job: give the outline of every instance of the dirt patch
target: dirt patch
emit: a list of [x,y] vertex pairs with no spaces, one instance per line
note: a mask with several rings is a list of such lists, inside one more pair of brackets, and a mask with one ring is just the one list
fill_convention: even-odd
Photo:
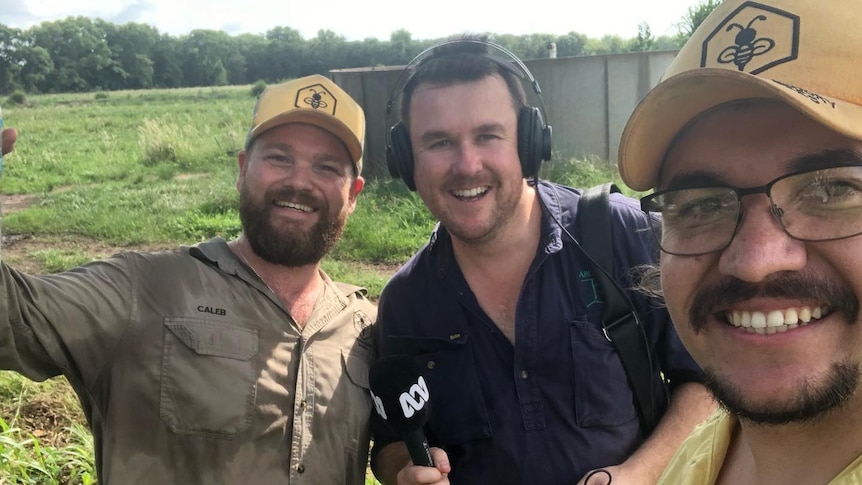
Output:
[[19,194],[17,195],[6,195],[0,196],[0,203],[2,203],[2,209],[3,213],[12,213],[30,206],[39,201],[37,196],[29,194]]
[[[19,270],[31,274],[43,274],[48,271],[38,253],[42,251],[55,250],[83,253],[95,259],[105,258],[125,250],[144,251],[153,251],[169,249],[175,249],[178,245],[138,245],[120,246],[108,244],[101,241],[79,236],[69,235],[60,236],[8,235],[4,233],[0,242],[0,248],[2,260]],[[16,195],[0,195],[0,202],[3,214],[10,214],[21,210],[38,203],[40,199],[37,195],[29,194],[20,194]]]

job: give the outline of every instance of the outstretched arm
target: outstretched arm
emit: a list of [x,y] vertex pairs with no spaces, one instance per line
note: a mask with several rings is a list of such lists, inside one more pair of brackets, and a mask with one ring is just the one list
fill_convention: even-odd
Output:
[[[605,468],[612,478],[614,485],[652,485],[656,483],[675,452],[694,427],[706,419],[716,408],[716,403],[710,394],[700,383],[682,383],[672,394],[669,408],[653,432],[637,451],[621,464]],[[605,485],[609,482],[607,473],[598,473],[585,482],[588,473],[577,485]]]

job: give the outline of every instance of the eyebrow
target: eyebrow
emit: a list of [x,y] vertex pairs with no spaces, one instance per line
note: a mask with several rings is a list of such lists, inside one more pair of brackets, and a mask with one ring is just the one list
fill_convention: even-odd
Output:
[[[850,148],[839,148],[835,149],[827,149],[802,155],[791,159],[785,162],[787,173],[814,170],[838,166],[858,164],[862,166],[862,151]],[[695,170],[674,175],[667,183],[656,188],[662,190],[696,187],[727,186],[730,185],[716,174],[708,171],[700,170]]]
[[666,184],[662,184],[655,189],[660,190],[677,189],[697,187],[723,186],[728,184],[712,172],[698,170],[674,175]]
[[[313,161],[318,163],[331,161],[335,162],[342,163],[348,166],[352,166],[352,161],[348,153],[346,158],[334,152],[327,151],[322,153],[317,154],[313,157]],[[295,151],[292,145],[285,143],[278,143],[274,143],[261,145],[261,150],[275,150],[291,156],[295,156]]]
[[857,164],[862,165],[862,153],[858,150],[850,148],[839,148],[837,149],[828,149],[813,153],[803,155],[791,160],[788,164],[789,168],[793,171],[813,170],[821,168],[827,168],[837,166]]
[[[494,122],[492,123],[487,123],[480,125],[472,130],[473,135],[474,134],[504,131],[504,126],[502,123]],[[427,142],[443,138],[447,138],[451,136],[450,132],[443,130],[430,130],[423,133],[420,138],[420,141]]]

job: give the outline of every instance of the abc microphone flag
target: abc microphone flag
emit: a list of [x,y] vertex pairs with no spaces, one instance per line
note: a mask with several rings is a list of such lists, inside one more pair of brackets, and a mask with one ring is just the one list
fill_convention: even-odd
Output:
[[412,461],[415,465],[434,466],[423,427],[428,418],[430,396],[427,384],[418,366],[410,356],[402,355],[390,355],[375,361],[370,368],[369,381],[371,394],[377,414],[405,441]]

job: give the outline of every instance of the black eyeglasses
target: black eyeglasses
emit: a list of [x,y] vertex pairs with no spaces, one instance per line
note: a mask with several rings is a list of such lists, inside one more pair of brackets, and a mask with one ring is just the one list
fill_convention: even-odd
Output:
[[699,255],[722,250],[729,246],[739,226],[743,213],[741,199],[748,195],[763,193],[770,198],[771,211],[789,236],[802,241],[826,241],[846,238],[862,234],[862,165],[849,165],[789,173],[762,186],[747,188],[724,186],[691,187],[661,191],[641,198],[641,209],[648,213],[660,213],[661,217],[649,217],[652,230],[664,252],[676,255]]

